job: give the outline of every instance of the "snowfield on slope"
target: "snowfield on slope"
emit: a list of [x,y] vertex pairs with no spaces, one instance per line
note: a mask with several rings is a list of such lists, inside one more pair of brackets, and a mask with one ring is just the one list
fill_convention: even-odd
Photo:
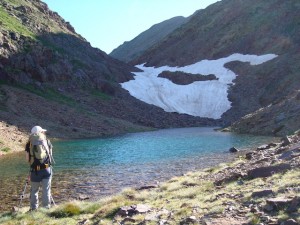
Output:
[[[131,95],[144,102],[155,105],[163,109],[167,112],[177,112],[181,114],[190,114],[188,115],[217,119],[221,118],[222,114],[231,108],[231,103],[228,99],[228,89],[237,75],[232,71],[224,67],[225,64],[233,61],[248,62],[252,65],[258,65],[273,59],[278,56],[274,54],[268,54],[259,56],[255,55],[245,55],[236,53],[224,58],[222,58],[215,60],[203,60],[191,65],[180,67],[174,67],[164,66],[156,68],[154,67],[145,67],[144,64],[135,66],[144,72],[134,72],[134,79],[124,83],[121,83],[122,88],[128,90]],[[178,71],[193,74],[198,74],[205,75],[214,74],[219,80],[201,81],[197,81],[187,85],[178,85],[166,78],[157,77],[157,76],[164,71],[174,72]]]

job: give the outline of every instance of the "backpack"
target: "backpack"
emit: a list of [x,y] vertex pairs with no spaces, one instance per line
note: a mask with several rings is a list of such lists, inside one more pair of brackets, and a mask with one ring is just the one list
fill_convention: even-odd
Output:
[[33,157],[34,161],[33,160],[32,166],[42,165],[44,164],[48,164],[50,160],[49,149],[48,143],[46,137],[43,133],[39,133],[37,134],[31,134],[29,138],[30,146],[30,156]]

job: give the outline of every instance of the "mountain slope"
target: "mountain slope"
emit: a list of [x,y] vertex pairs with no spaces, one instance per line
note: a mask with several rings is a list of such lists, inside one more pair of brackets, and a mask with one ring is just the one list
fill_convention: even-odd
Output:
[[161,40],[165,37],[170,33],[188,21],[188,18],[178,16],[154,25],[130,41],[124,43],[112,51],[109,55],[113,57],[122,61],[127,62],[131,61],[143,54],[145,50]]
[[[256,55],[271,54],[279,55],[276,59],[254,67],[242,62],[229,62],[224,66],[238,75],[234,81],[235,85],[231,85],[228,91],[228,98],[232,106],[222,117],[224,124],[230,124],[245,115],[272,104],[282,101],[299,89],[300,78],[299,74],[300,68],[300,25],[300,3],[292,0],[283,1],[277,0],[267,1],[251,0],[222,0],[198,12],[185,24],[169,35],[161,42],[150,48],[140,57],[130,63],[135,64],[147,63],[144,66],[184,66],[193,64],[205,59],[214,60],[229,56],[236,53]],[[287,127],[283,126],[284,122],[277,127],[282,129],[265,128],[263,133],[280,135],[294,131]],[[299,116],[299,110],[291,116]],[[275,118],[265,118],[266,122]],[[295,126],[300,127],[300,123]],[[249,130],[245,127],[244,131]]]
[[[92,47],[85,39],[75,32],[73,27],[56,13],[48,9],[47,5],[40,1],[14,0],[0,0],[0,119],[3,126],[8,128],[0,131],[0,143],[6,143],[8,139],[4,140],[7,135],[6,131],[10,127],[18,129],[15,133],[17,138],[19,130],[25,137],[33,125],[39,125],[48,129],[50,137],[61,138],[72,138],[95,137],[146,130],[156,128],[191,126],[216,125],[216,121],[184,115],[166,113],[161,109],[135,99],[126,91],[122,89],[119,83],[127,81],[133,78],[133,72],[139,69],[112,58],[100,50]],[[14,145],[22,148],[24,140],[13,138]],[[6,147],[1,145],[0,152]]]

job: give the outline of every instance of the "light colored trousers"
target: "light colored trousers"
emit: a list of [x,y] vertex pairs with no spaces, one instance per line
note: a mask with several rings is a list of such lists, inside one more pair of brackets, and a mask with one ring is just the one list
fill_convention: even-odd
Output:
[[39,204],[39,200],[38,196],[40,185],[42,185],[42,206],[48,208],[50,208],[51,202],[51,182],[52,176],[50,176],[50,177],[46,179],[42,179],[42,181],[40,182],[31,182],[31,189],[30,202],[31,210],[34,210],[38,208]]

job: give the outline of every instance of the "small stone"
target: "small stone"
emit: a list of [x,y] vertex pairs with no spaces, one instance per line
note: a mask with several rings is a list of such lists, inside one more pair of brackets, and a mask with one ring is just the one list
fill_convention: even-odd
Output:
[[193,224],[198,222],[196,217],[195,216],[191,216],[186,218],[180,222],[180,225]]
[[262,145],[257,148],[258,151],[264,150],[269,148],[268,145]]
[[90,199],[90,197],[85,195],[80,195],[76,198],[81,201],[85,200]]
[[259,210],[257,206],[251,206],[250,211],[250,212],[255,213],[259,212]]
[[77,223],[79,225],[84,225],[89,224],[90,221],[87,219],[85,219]]
[[168,221],[163,219],[164,220],[160,220],[159,223],[159,225],[164,225],[168,223]]
[[15,206],[13,206],[11,212],[14,212],[12,213],[17,212],[19,211],[19,208]]

